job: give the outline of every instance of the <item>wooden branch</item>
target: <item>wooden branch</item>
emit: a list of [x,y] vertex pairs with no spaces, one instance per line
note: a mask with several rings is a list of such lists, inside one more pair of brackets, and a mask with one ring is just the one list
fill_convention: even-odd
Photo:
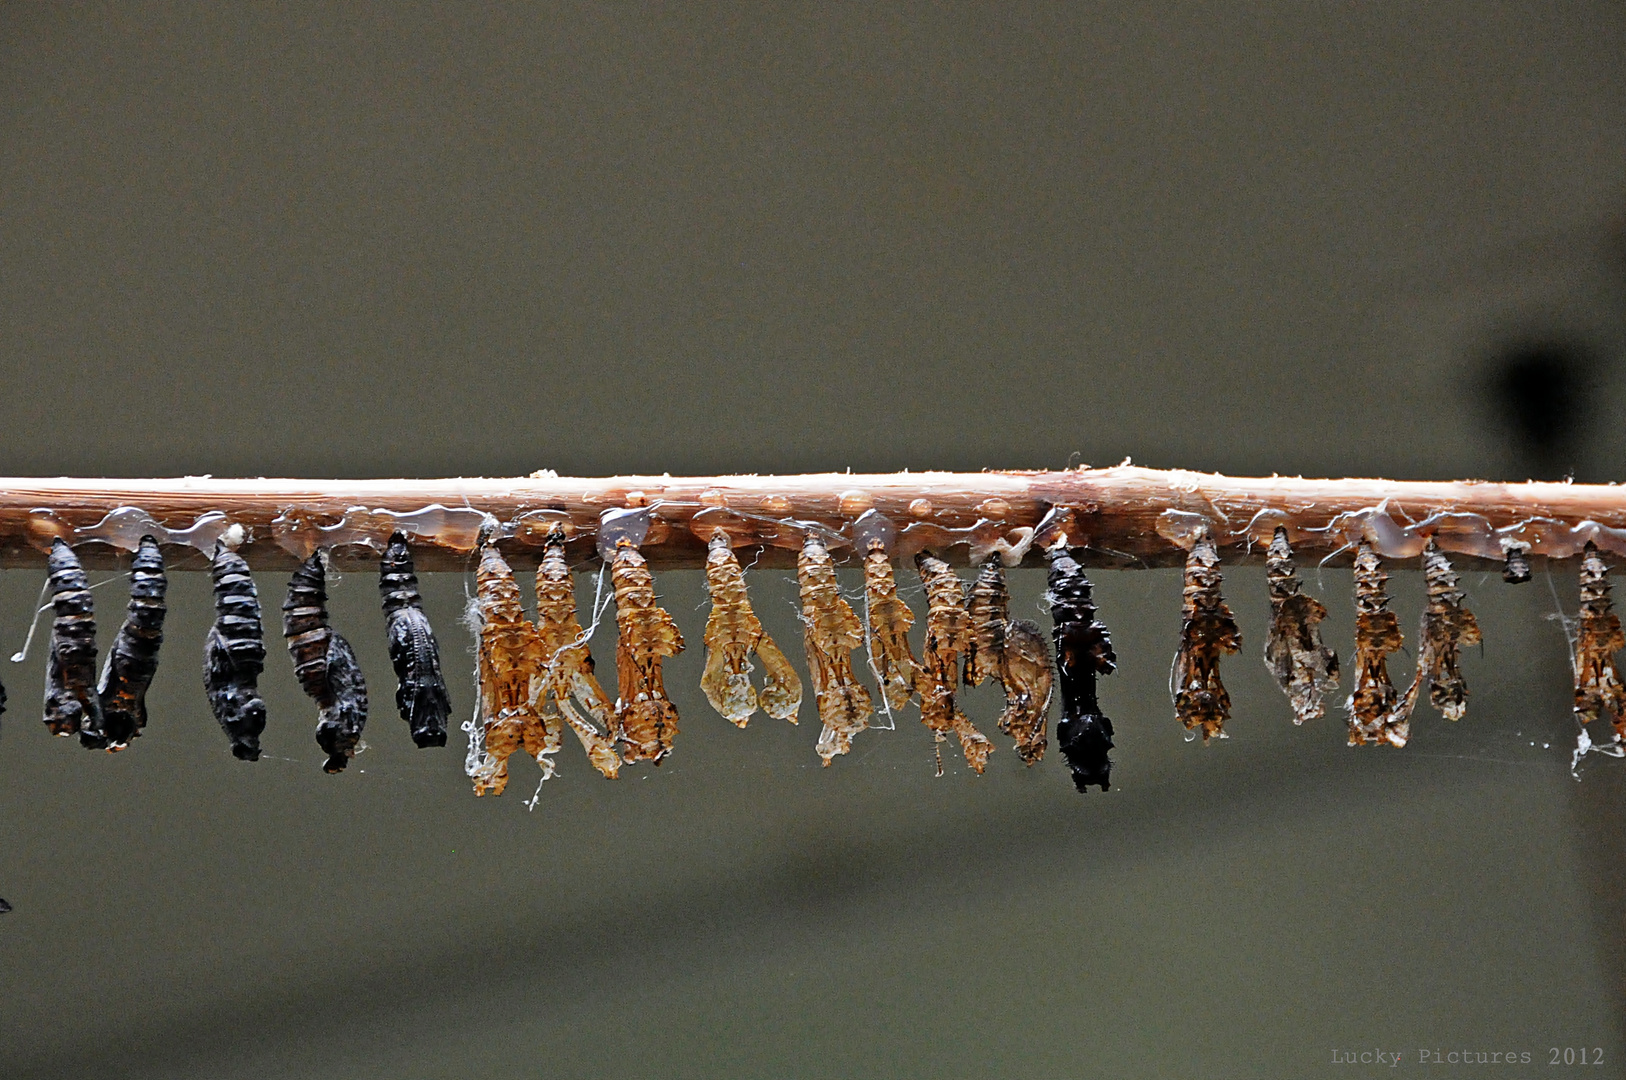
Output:
[[39,566],[55,535],[76,543],[88,566],[119,566],[122,553],[107,544],[142,524],[131,511],[104,522],[118,508],[136,508],[176,534],[192,528],[196,557],[185,556],[185,537],[163,536],[173,569],[202,569],[217,526],[198,525],[200,516],[215,512],[250,535],[240,551],[256,569],[289,569],[313,546],[331,547],[338,566],[370,565],[392,526],[407,529],[421,570],[467,570],[482,514],[501,526],[501,547],[519,565],[534,564],[547,528],[557,522],[572,534],[571,556],[579,566],[596,560],[592,542],[603,511],[649,507],[653,524],[643,550],[656,568],[702,567],[710,531],[726,527],[739,546],[757,549],[756,566],[790,566],[806,528],[823,530],[838,561],[855,562],[854,551],[839,544],[862,514],[872,510],[894,521],[900,551],[928,547],[960,562],[996,551],[1010,564],[1041,565],[1041,547],[1061,540],[1084,549],[1091,565],[1130,567],[1179,565],[1196,527],[1207,526],[1226,561],[1261,561],[1274,527],[1282,524],[1302,556],[1347,563],[1353,543],[1364,536],[1387,558],[1413,557],[1429,535],[1471,564],[1499,564],[1508,544],[1522,544],[1534,560],[1575,557],[1588,539],[1607,551],[1626,556],[1626,487],[1553,483],[1417,482],[1359,479],[1247,478],[1122,466],[1109,469],[767,476],[565,478],[545,473],[511,479],[367,480],[221,479],[0,479],[0,565]]

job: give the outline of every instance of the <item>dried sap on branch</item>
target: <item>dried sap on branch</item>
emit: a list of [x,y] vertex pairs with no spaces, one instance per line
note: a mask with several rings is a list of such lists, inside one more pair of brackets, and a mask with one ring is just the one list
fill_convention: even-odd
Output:
[[[972,636],[971,620],[965,604],[964,588],[959,578],[945,562],[922,551],[916,555],[916,564],[926,591],[928,607],[919,681],[922,721],[934,734],[934,741],[940,744],[949,731],[957,736],[968,763],[975,772],[983,773],[993,743],[978,731],[958,707],[955,698],[955,689],[960,680],[959,659],[968,649]],[[937,770],[942,774],[941,753],[939,748]]]
[[897,593],[895,576],[887,547],[881,539],[870,539],[863,562],[866,603],[867,641],[870,662],[888,709],[895,711],[903,709],[914,694],[918,679],[918,666],[907,638],[915,617]]
[[815,749],[827,767],[835,756],[850,752],[852,738],[867,727],[873,708],[870,692],[854,679],[850,654],[863,644],[862,627],[851,606],[841,597],[833,563],[823,542],[810,532],[805,538],[798,559],[798,568],[805,650],[822,729]]
[[616,750],[616,726],[614,707],[595,676],[595,664],[578,617],[574,582],[566,556],[566,536],[561,526],[550,529],[536,578],[537,630],[545,665],[545,696],[542,710],[552,728],[550,712],[556,709],[581,742],[591,764],[607,778],[616,779],[621,762]]
[[131,564],[131,588],[127,616],[106,658],[98,686],[103,725],[98,733],[87,728],[81,729],[81,741],[113,751],[122,750],[134,738],[140,735],[147,722],[145,694],[156,672],[166,613],[167,582],[161,551],[152,537],[143,535]]
[[421,748],[445,746],[447,737],[446,722],[452,708],[441,670],[437,643],[423,606],[413,562],[404,534],[394,532],[380,561],[379,587],[387,625],[389,655],[397,677],[396,705],[403,720],[407,723],[414,743]]
[[559,747],[558,731],[549,729],[538,709],[544,675],[544,655],[537,629],[525,616],[514,574],[494,544],[483,543],[476,577],[477,653],[479,708],[466,769],[477,795],[502,795],[508,781],[508,759],[522,747],[536,759],[546,779],[554,770],[550,755]]
[[[701,686],[711,704],[721,715],[739,727],[745,727],[759,705],[768,715],[795,723],[802,695],[801,681],[780,649],[765,632],[749,601],[743,570],[731,547],[727,533],[719,529],[709,540],[705,575],[712,606],[704,634],[706,661]],[[760,695],[750,682],[750,657],[754,652],[763,663],[765,679]]]
[[1171,688],[1178,718],[1188,730],[1200,730],[1204,741],[1214,737],[1224,738],[1223,726],[1230,714],[1230,698],[1219,676],[1220,656],[1240,651],[1241,639],[1239,628],[1219,589],[1223,580],[1214,543],[1205,530],[1199,533],[1185,562],[1181,642],[1175,661]]
[[618,540],[611,571],[615,597],[618,633],[617,658],[619,693],[616,705],[616,718],[627,763],[648,760],[658,764],[671,751],[679,717],[675,706],[665,695],[662,666],[665,657],[676,655],[685,649],[683,638],[670,614],[658,605],[651,573],[643,556],[629,539]]
[[300,685],[320,708],[315,740],[328,757],[322,768],[329,773],[342,772],[358,748],[367,717],[368,700],[365,682],[353,651],[347,640],[328,625],[325,603],[325,568],[322,552],[315,553],[294,571],[282,609],[284,633]]
[[1481,644],[1482,636],[1475,616],[1461,605],[1464,595],[1457,587],[1458,576],[1431,536],[1422,558],[1428,597],[1427,605],[1421,619],[1420,640],[1417,669],[1404,706],[1409,717],[1425,681],[1430,685],[1430,702],[1448,720],[1459,720],[1465,713],[1468,691],[1460,667],[1461,646]]
[[211,569],[217,617],[206,638],[203,673],[206,693],[214,716],[229,739],[233,755],[241,760],[256,761],[260,755],[259,737],[266,727],[267,709],[256,687],[266,656],[258,595],[246,561],[223,545],[216,548]]
[[1266,574],[1273,617],[1265,650],[1265,663],[1292,705],[1295,725],[1324,715],[1322,697],[1337,686],[1339,669],[1336,652],[1323,644],[1318,624],[1326,618],[1327,611],[1319,601],[1301,591],[1285,527],[1277,527],[1266,555]]
[[[62,737],[79,733],[83,727],[97,733],[101,728],[100,701],[95,692],[95,627],[92,596],[81,563],[67,543],[59,538],[54,541],[48,559],[48,575],[54,613],[45,682],[44,721],[51,732]],[[95,735],[85,745],[97,745]]]
[[1599,557],[1595,546],[1590,542],[1586,545],[1580,572],[1580,610],[1573,662],[1575,683],[1574,713],[1583,724],[1599,718],[1608,718],[1619,737],[1626,737],[1626,690],[1614,659],[1616,652],[1626,646],[1619,617],[1613,611],[1608,569]]
[[1396,615],[1387,609],[1386,575],[1377,556],[1368,542],[1359,545],[1354,564],[1356,615],[1355,668],[1354,685],[1346,706],[1349,714],[1349,744],[1384,744],[1400,747],[1409,739],[1409,709],[1393,685],[1387,671],[1386,656],[1403,648],[1403,640]]
[[1057,727],[1057,743],[1067,762],[1077,790],[1084,793],[1092,783],[1104,791],[1109,789],[1113,725],[1101,711],[1097,696],[1097,676],[1112,674],[1116,667],[1116,658],[1107,627],[1095,619],[1096,607],[1092,597],[1092,586],[1080,564],[1064,547],[1047,550],[1049,564],[1047,597],[1053,622],[1052,635],[1056,652],[1056,666],[1062,697],[1062,718]]

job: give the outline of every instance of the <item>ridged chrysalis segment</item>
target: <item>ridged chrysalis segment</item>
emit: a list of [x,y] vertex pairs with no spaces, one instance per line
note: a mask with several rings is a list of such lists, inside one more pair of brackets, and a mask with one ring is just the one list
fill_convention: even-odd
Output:
[[1465,714],[1468,691],[1460,667],[1460,647],[1481,644],[1482,635],[1475,616],[1461,605],[1464,595],[1457,587],[1458,576],[1431,536],[1422,556],[1428,599],[1421,621],[1418,661],[1413,683],[1406,696],[1405,710],[1409,716],[1425,681],[1430,685],[1430,702],[1448,720],[1459,720]]
[[827,767],[834,757],[850,752],[852,738],[867,727],[873,708],[870,692],[854,679],[850,654],[864,643],[861,622],[841,594],[833,563],[823,542],[810,532],[805,538],[798,559],[798,569],[805,651],[819,715],[823,727],[815,750]]
[[1005,689],[1005,707],[998,721],[998,729],[1013,738],[1016,752],[1024,764],[1031,766],[1042,759],[1048,744],[1047,725],[1049,708],[1053,692],[1053,678],[1050,651],[1038,625],[1030,620],[1005,622],[999,679]]
[[79,733],[83,727],[98,733],[101,728],[100,703],[95,691],[95,627],[92,597],[81,562],[66,542],[56,538],[48,557],[48,574],[54,615],[47,664],[44,699],[44,722],[54,735],[65,736]]
[[658,605],[652,575],[644,558],[630,539],[618,540],[611,571],[616,604],[618,691],[616,719],[627,763],[647,760],[658,764],[671,751],[678,721],[678,710],[665,694],[662,666],[664,658],[678,654],[685,648],[683,638],[670,614]]
[[1354,564],[1356,626],[1354,687],[1346,705],[1349,716],[1349,745],[1382,744],[1402,747],[1409,738],[1409,709],[1393,685],[1387,671],[1386,656],[1403,648],[1403,639],[1396,614],[1388,610],[1387,576],[1370,544],[1364,541],[1359,544]]
[[[925,589],[928,607],[918,686],[923,723],[934,733],[934,740],[940,744],[949,732],[956,734],[970,768],[981,774],[994,744],[979,732],[957,706],[954,692],[960,680],[959,662],[969,647],[972,636],[971,619],[966,607],[963,583],[945,562],[922,551],[914,559]],[[942,772],[940,748],[938,752],[938,774]]]
[[[700,685],[712,705],[725,719],[744,728],[759,705],[769,715],[795,723],[802,693],[801,681],[780,649],[765,632],[749,601],[743,570],[725,532],[718,530],[709,541],[705,576],[712,605],[704,634],[706,662]],[[765,679],[760,695],[750,682],[750,657],[754,652],[763,663]]]
[[558,711],[582,743],[591,764],[607,778],[616,779],[621,762],[616,750],[616,723],[613,704],[595,677],[595,664],[578,617],[573,578],[566,556],[566,536],[561,527],[550,530],[536,578],[537,626],[545,668],[545,697],[541,707],[548,727],[554,727],[550,713]]
[[1586,545],[1580,572],[1580,607],[1573,662],[1575,685],[1574,713],[1583,724],[1599,718],[1608,718],[1619,736],[1626,737],[1626,690],[1615,662],[1615,654],[1626,645],[1620,619],[1613,611],[1608,569],[1599,557],[1595,546],[1590,542]]
[[476,578],[478,713],[466,771],[477,795],[502,794],[508,781],[508,759],[522,747],[537,760],[546,780],[555,770],[550,755],[559,748],[558,730],[549,728],[539,710],[543,687],[545,659],[537,628],[526,618],[514,574],[494,544],[483,543]]
[[893,567],[886,546],[880,540],[870,540],[864,559],[864,571],[868,644],[871,665],[888,708],[894,711],[903,709],[914,694],[918,678],[918,668],[907,636],[915,619],[907,605],[898,595]]
[[233,755],[240,760],[256,761],[262,752],[258,740],[266,725],[267,709],[256,687],[266,656],[258,594],[246,561],[223,546],[217,546],[211,566],[216,619],[206,638],[203,670],[205,689],[214,716],[229,739]]
[[106,658],[98,685],[102,717],[101,731],[95,733],[85,726],[80,733],[83,744],[113,751],[121,750],[147,726],[145,694],[156,672],[166,612],[165,597],[167,587],[163,559],[155,539],[143,535],[131,564],[131,585],[127,616]]
[[318,551],[293,572],[282,609],[284,633],[301,687],[319,706],[316,742],[328,756],[322,767],[328,773],[342,772],[357,749],[367,718],[368,700],[365,682],[349,642],[328,625],[325,588],[325,568],[322,553]]
[[1057,743],[1068,765],[1077,790],[1084,793],[1091,784],[1108,791],[1112,763],[1108,755],[1113,746],[1113,725],[1100,709],[1097,694],[1097,677],[1115,672],[1116,660],[1107,626],[1097,620],[1091,585],[1080,563],[1062,546],[1047,550],[1049,565],[1046,594],[1053,623],[1052,636],[1062,700],[1062,717],[1057,726]]
[[446,723],[451,709],[448,692],[442,675],[437,642],[422,603],[412,558],[405,536],[398,531],[391,536],[380,562],[379,586],[387,627],[388,650],[397,678],[396,702],[399,714],[408,725],[414,743],[421,748],[445,746],[447,737]]
[[1224,737],[1223,726],[1230,714],[1230,699],[1219,675],[1220,656],[1239,652],[1242,643],[1239,628],[1221,593],[1222,576],[1215,544],[1204,530],[1196,539],[1185,564],[1181,641],[1175,661],[1171,686],[1177,717],[1188,730],[1200,730],[1205,742],[1212,737]]
[[971,588],[967,605],[972,627],[972,633],[965,658],[963,675],[966,685],[977,686],[990,679],[1000,679],[1006,635],[1005,627],[1009,620],[1009,594],[1002,565],[996,555],[987,559]]
[[1295,725],[1324,715],[1323,696],[1337,687],[1339,668],[1336,652],[1323,644],[1318,624],[1328,615],[1323,604],[1301,591],[1286,529],[1278,525],[1266,555],[1266,575],[1273,618],[1264,652],[1265,662],[1292,706]]

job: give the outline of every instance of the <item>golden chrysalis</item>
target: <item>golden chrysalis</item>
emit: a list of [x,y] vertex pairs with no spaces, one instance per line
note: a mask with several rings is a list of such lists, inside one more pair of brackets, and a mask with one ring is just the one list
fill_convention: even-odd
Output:
[[[919,681],[922,721],[934,733],[934,741],[939,745],[950,731],[956,734],[971,769],[982,774],[994,744],[979,732],[956,704],[955,689],[960,680],[959,660],[967,650],[973,634],[962,582],[945,562],[922,551],[916,555],[916,565],[927,595],[928,607]],[[942,774],[940,744],[937,753],[937,773]]]
[[834,757],[850,752],[852,738],[867,727],[873,708],[870,692],[854,679],[850,654],[862,644],[862,626],[849,604],[841,596],[832,560],[823,542],[811,531],[805,538],[797,561],[806,655],[822,728],[816,751],[827,767]]
[[614,707],[595,676],[595,664],[578,617],[574,584],[566,556],[566,537],[563,528],[555,525],[548,533],[536,577],[537,631],[545,664],[544,712],[558,711],[581,742],[591,764],[607,778],[616,779],[621,762],[616,750],[617,733]]
[[[704,635],[706,663],[700,684],[710,703],[721,715],[739,727],[744,727],[759,706],[769,715],[795,723],[802,696],[801,681],[779,647],[764,630],[751,605],[742,568],[731,547],[727,532],[718,528],[709,541],[705,576],[712,605]],[[749,680],[753,652],[763,664],[765,680],[760,693]]]

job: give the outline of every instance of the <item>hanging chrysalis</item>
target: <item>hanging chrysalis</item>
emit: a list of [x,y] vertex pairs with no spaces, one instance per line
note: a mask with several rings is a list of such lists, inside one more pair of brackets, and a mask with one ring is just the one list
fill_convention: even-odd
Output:
[[[801,681],[776,643],[766,634],[749,601],[743,570],[732,549],[727,532],[719,528],[709,539],[706,578],[712,606],[704,634],[706,662],[700,685],[712,705],[721,715],[739,727],[745,727],[759,704],[768,715],[795,723],[802,693]],[[749,680],[750,657],[754,652],[763,663],[765,680],[760,696]]]
[[1580,607],[1573,662],[1575,683],[1574,714],[1584,724],[1598,718],[1607,718],[1613,725],[1618,737],[1626,737],[1626,691],[1614,658],[1617,651],[1626,647],[1626,639],[1619,618],[1613,611],[1608,570],[1600,558],[1594,543],[1587,542],[1580,571]]
[[543,714],[557,709],[582,744],[591,764],[607,778],[616,779],[621,762],[616,750],[617,731],[613,705],[596,679],[594,661],[577,614],[574,582],[566,556],[566,536],[562,527],[556,526],[550,529],[536,578],[537,628],[546,675]]
[[240,760],[255,761],[260,757],[259,737],[266,726],[267,709],[257,690],[257,680],[263,670],[265,655],[260,604],[247,562],[223,545],[217,545],[211,567],[216,619],[206,639],[203,671],[206,694],[215,717],[230,741],[232,754]]
[[167,585],[161,553],[154,538],[143,535],[131,564],[131,589],[127,616],[106,658],[98,685],[103,725],[98,733],[87,728],[80,730],[83,744],[114,751],[125,749],[130,740],[140,735],[147,722],[145,695],[157,668],[166,609],[165,600]]
[[972,632],[965,658],[963,675],[966,685],[977,686],[990,679],[999,679],[1002,667],[1006,625],[1009,621],[1009,594],[1003,568],[997,555],[992,555],[984,562],[976,582],[972,585],[967,606],[971,622]]
[[1521,544],[1508,544],[1505,553],[1503,576],[1504,581],[1510,584],[1524,583],[1531,580],[1531,569],[1528,559],[1528,548]]
[[906,603],[898,596],[891,556],[895,527],[891,520],[870,509],[854,524],[855,539],[863,553],[866,608],[866,642],[870,665],[888,709],[894,711],[903,709],[914,694],[918,679],[918,668],[908,637],[914,618]]
[[[54,612],[45,683],[44,721],[54,735],[67,736],[79,733],[83,727],[98,733],[101,728],[100,703],[95,691],[95,627],[92,596],[81,563],[67,543],[56,538],[48,557],[48,574]],[[94,736],[86,745],[97,745]]]
[[1468,691],[1460,667],[1461,646],[1481,644],[1482,636],[1474,614],[1462,607],[1463,593],[1457,588],[1458,576],[1431,536],[1422,557],[1428,597],[1427,605],[1421,619],[1420,648],[1415,676],[1406,696],[1405,711],[1409,717],[1425,681],[1430,685],[1430,702],[1448,720],[1459,720],[1465,713]]
[[1049,708],[1053,692],[1053,678],[1050,651],[1037,623],[1026,619],[1004,623],[999,679],[1006,693],[1005,707],[998,721],[999,730],[1013,738],[1016,752],[1025,765],[1031,766],[1042,759],[1048,744],[1047,725]]
[[367,719],[368,701],[365,681],[349,642],[327,624],[324,553],[317,551],[293,573],[282,609],[284,633],[301,687],[320,707],[315,741],[328,756],[322,767],[329,774],[342,772],[356,752]]
[[1326,608],[1317,600],[1301,591],[1285,527],[1277,527],[1266,555],[1266,574],[1272,611],[1272,620],[1264,655],[1266,664],[1292,705],[1295,725],[1324,715],[1323,696],[1337,686],[1339,668],[1336,652],[1323,644],[1318,624],[1327,616]]
[[502,795],[508,781],[508,759],[522,747],[537,760],[546,780],[555,770],[550,756],[559,746],[557,731],[549,729],[538,709],[544,676],[544,656],[536,627],[525,617],[515,576],[494,544],[483,542],[476,580],[478,708],[466,768],[477,795]]
[[823,727],[815,749],[826,767],[834,757],[850,752],[852,738],[867,727],[873,708],[870,692],[854,679],[850,654],[863,644],[863,629],[855,613],[840,593],[834,565],[822,540],[810,532],[805,538],[797,561],[804,630],[804,645],[819,716]]
[[1349,716],[1349,744],[1386,744],[1401,748],[1409,737],[1409,710],[1391,682],[1386,667],[1386,656],[1403,648],[1403,640],[1396,615],[1388,609],[1387,576],[1370,544],[1363,541],[1359,544],[1354,564],[1356,615],[1355,673],[1352,693],[1346,704]]
[[940,744],[951,730],[958,738],[969,766],[980,775],[994,744],[979,732],[956,704],[955,689],[961,678],[959,663],[973,636],[961,580],[945,562],[922,551],[914,559],[926,592],[928,607],[919,681],[922,721],[933,732],[937,750],[937,775],[942,775]]
[[1092,597],[1092,585],[1080,564],[1063,545],[1046,550],[1049,566],[1046,595],[1053,623],[1052,635],[1062,699],[1062,718],[1057,726],[1057,744],[1067,762],[1077,790],[1084,793],[1092,783],[1104,791],[1109,790],[1113,725],[1101,711],[1097,696],[1097,677],[1115,672],[1116,660],[1107,627],[1095,619],[1096,607]]
[[626,535],[616,539],[611,574],[616,603],[618,691],[616,720],[624,748],[623,755],[628,763],[647,760],[658,764],[671,751],[678,721],[678,710],[665,694],[662,666],[665,657],[676,655],[685,649],[683,638],[670,614],[658,605],[652,574],[636,543]]
[[1222,727],[1230,714],[1230,698],[1219,676],[1220,656],[1239,652],[1241,645],[1240,631],[1219,590],[1223,580],[1215,545],[1205,528],[1198,533],[1185,563],[1181,642],[1174,664],[1171,688],[1177,716],[1188,730],[1200,730],[1204,740],[1226,737]]
[[412,558],[404,533],[394,532],[380,561],[379,585],[388,631],[388,650],[397,678],[396,705],[403,720],[407,723],[414,743],[420,748],[445,746],[447,738],[446,722],[452,708],[441,671],[437,642],[424,609]]

